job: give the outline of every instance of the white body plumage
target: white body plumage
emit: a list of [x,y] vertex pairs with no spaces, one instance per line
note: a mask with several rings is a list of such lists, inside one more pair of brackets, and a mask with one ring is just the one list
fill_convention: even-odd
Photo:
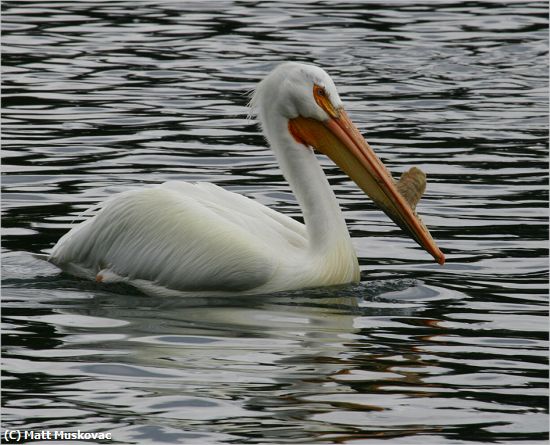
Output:
[[126,282],[149,294],[156,295],[217,295],[229,293],[268,293],[282,290],[358,281],[359,270],[356,258],[348,237],[341,240],[332,252],[317,251],[308,247],[307,231],[304,225],[257,202],[209,183],[168,182],[157,187],[121,193],[106,201],[97,215],[74,228],[59,240],[51,254],[51,261],[75,275],[103,282]]

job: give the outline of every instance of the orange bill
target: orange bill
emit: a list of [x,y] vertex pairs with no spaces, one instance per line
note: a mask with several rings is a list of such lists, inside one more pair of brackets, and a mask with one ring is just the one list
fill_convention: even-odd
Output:
[[301,143],[314,148],[330,157],[388,216],[432,256],[439,264],[444,265],[445,257],[436,244],[429,231],[418,216],[411,205],[399,191],[390,173],[360,133],[343,109],[327,110],[330,117],[323,122],[311,118],[297,117],[289,120],[289,129],[294,138]]

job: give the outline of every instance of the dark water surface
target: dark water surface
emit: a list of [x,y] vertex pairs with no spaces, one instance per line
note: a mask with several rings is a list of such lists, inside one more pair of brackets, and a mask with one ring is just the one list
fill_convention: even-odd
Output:
[[[112,444],[213,443],[545,443],[548,437],[548,340],[547,7],[547,2],[360,2],[160,1],[3,1],[3,88],[3,428],[29,430],[104,431],[113,433]],[[170,180],[211,181],[299,218],[300,211],[254,123],[247,119],[247,93],[278,61],[299,60],[321,65],[333,76],[350,115],[395,175],[414,164],[426,171],[430,180],[419,210],[448,259],[441,268],[407,238],[329,161],[320,157],[345,213],[362,267],[362,284],[340,288],[231,299],[150,299],[129,288],[104,286],[70,277],[30,254],[48,251],[87,207],[121,190]]]

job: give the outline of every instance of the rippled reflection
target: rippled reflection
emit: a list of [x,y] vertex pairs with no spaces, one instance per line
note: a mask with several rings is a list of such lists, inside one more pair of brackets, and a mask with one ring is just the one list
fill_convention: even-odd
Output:
[[[548,262],[547,86],[548,10],[546,2],[305,2],[76,2],[4,1],[3,8],[3,421],[3,428],[113,431],[114,443],[214,443],[379,442],[406,443],[546,442],[548,435]],[[362,267],[363,281],[360,285],[233,299],[152,300],[126,287],[100,286],[61,274],[52,266],[30,255],[45,251],[96,202],[127,188],[169,180],[212,181],[300,219],[300,211],[254,123],[247,118],[248,91],[278,62],[291,59],[320,64],[332,75],[351,116],[395,175],[416,164],[428,173],[428,189],[419,210],[449,260],[444,269],[430,262],[334,165],[320,156],[346,217]]]

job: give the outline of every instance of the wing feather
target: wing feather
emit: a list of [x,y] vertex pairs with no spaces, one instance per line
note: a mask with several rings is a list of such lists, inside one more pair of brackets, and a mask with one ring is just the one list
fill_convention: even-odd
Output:
[[250,199],[207,183],[193,184],[182,182],[170,182],[154,188],[125,192],[107,200],[95,216],[74,228],[62,238],[53,249],[50,260],[64,269],[88,271],[92,276],[106,269],[115,276],[149,281],[161,286],[184,291],[203,290],[241,291],[258,287],[267,282],[277,269],[279,255],[288,255],[291,250],[302,249],[307,245],[304,225]]

